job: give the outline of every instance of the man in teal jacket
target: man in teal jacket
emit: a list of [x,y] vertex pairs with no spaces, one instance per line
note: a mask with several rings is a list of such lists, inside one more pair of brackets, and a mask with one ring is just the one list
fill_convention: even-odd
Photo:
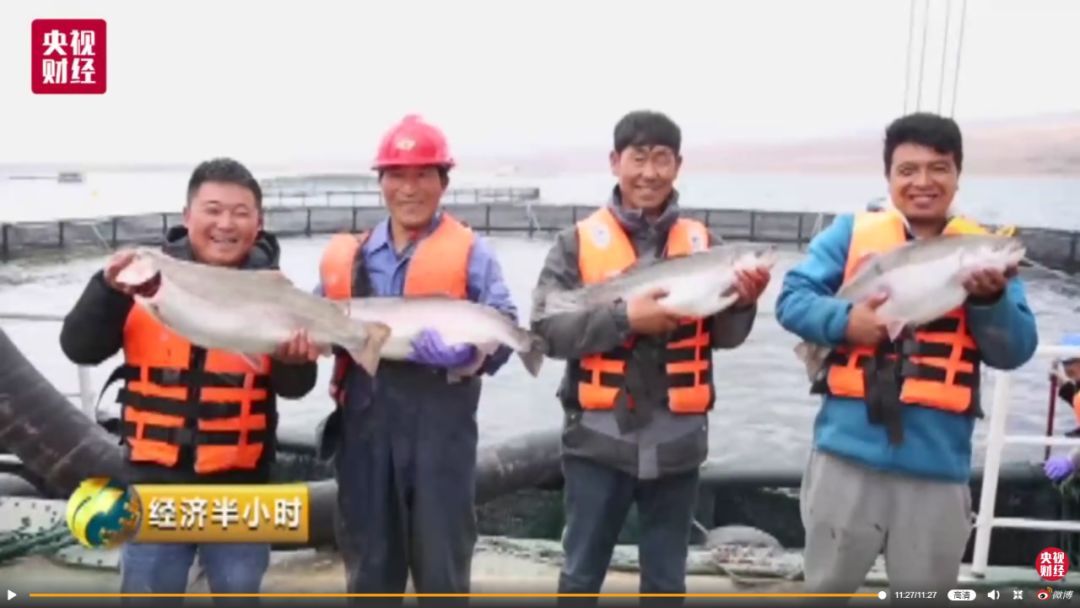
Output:
[[[848,374],[847,383],[873,399],[839,397],[840,374],[815,382],[815,391],[825,394],[814,427],[813,448],[802,484],[801,507],[806,534],[805,571],[808,592],[851,593],[861,585],[878,555],[884,552],[891,587],[895,590],[947,590],[954,586],[972,526],[971,497],[969,487],[974,422],[979,412],[979,363],[1002,370],[1016,369],[1032,358],[1038,343],[1035,319],[1026,301],[1024,286],[1013,272],[983,271],[964,283],[970,296],[961,311],[967,323],[952,321],[952,329],[966,345],[965,356],[973,360],[974,373],[966,374],[968,402],[962,412],[906,401],[895,414],[892,429],[873,415],[880,395],[892,390],[892,402],[897,402],[897,382],[866,386],[863,373]],[[907,240],[938,236],[955,220],[950,212],[963,160],[961,132],[953,120],[929,114],[913,114],[894,121],[885,132],[884,161],[893,209],[839,217],[810,243],[807,258],[785,276],[776,307],[777,319],[785,329],[814,344],[906,352],[899,347],[916,343],[910,332],[890,343],[884,323],[874,311],[883,299],[853,304],[835,297],[847,272],[849,247],[872,213],[892,213]],[[895,378],[907,382],[906,369]]]

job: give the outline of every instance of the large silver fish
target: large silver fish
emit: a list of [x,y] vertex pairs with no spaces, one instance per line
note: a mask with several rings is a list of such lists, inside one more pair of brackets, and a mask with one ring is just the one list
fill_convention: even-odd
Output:
[[176,259],[156,249],[140,248],[135,250],[135,258],[117,275],[117,282],[134,287],[161,280],[151,296],[136,295],[134,299],[162,323],[194,344],[209,349],[226,350],[248,357],[271,354],[297,330],[306,330],[310,339],[324,351],[335,345],[347,350],[356,363],[372,374],[376,373],[382,346],[390,335],[389,327],[382,323],[352,321],[345,312],[345,304],[324,299],[296,287],[281,273],[275,270],[245,270],[200,264]]
[[[884,254],[868,256],[860,260],[857,271],[852,280],[838,291],[837,298],[857,303],[879,294],[889,296],[875,311],[887,323],[890,339],[895,339],[906,327],[915,327],[935,320],[963,304],[969,295],[962,284],[973,272],[990,269],[1004,270],[1018,265],[1025,255],[1025,247],[1018,238],[993,235],[948,235],[909,242]],[[830,347],[803,341],[795,347],[795,352],[805,363],[808,378],[813,382],[823,369]]]
[[[384,359],[405,360],[413,353],[411,342],[426,328],[436,330],[447,345],[473,344],[484,354],[491,354],[502,344],[515,351],[531,375],[537,376],[544,360],[545,346],[541,338],[515,324],[510,318],[491,307],[470,301],[438,296],[409,298],[383,297],[353,299],[349,304],[349,314],[352,319],[363,322],[381,323],[390,327],[391,335],[380,353]],[[450,370],[451,377],[458,377],[477,372],[479,364],[458,370]]]
[[646,265],[636,265],[604,281],[569,291],[553,291],[545,295],[543,316],[574,312],[613,303],[618,300],[628,300],[659,288],[665,289],[668,293],[657,302],[672,312],[691,318],[703,318],[724,311],[739,298],[734,288],[737,270],[769,269],[775,262],[775,247],[771,245],[739,244],[725,244],[689,255],[662,259]]

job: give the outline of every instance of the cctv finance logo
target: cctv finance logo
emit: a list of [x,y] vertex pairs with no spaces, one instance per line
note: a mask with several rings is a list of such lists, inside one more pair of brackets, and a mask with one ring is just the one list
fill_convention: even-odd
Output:
[[106,22],[101,19],[36,19],[31,22],[31,86],[33,94],[104,94],[106,90]]

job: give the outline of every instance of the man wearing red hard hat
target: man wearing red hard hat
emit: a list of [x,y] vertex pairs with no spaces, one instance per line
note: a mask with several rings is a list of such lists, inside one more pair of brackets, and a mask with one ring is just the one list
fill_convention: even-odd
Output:
[[[480,374],[494,374],[508,359],[512,351],[504,347],[485,359],[478,374],[453,383],[446,372],[468,366],[482,356],[473,345],[446,345],[436,331],[428,330],[413,342],[412,362],[382,361],[374,379],[347,358],[341,356],[331,386],[340,406],[326,426],[323,451],[334,455],[339,501],[339,543],[345,559],[349,593],[402,593],[410,570],[418,593],[468,593],[471,561],[477,533],[473,507],[477,440],[476,412],[481,390]],[[320,267],[320,293],[329,298],[448,295],[489,305],[516,320],[517,312],[489,244],[439,207],[449,181],[449,170],[455,165],[442,131],[412,114],[388,131],[381,141],[374,165],[389,216],[366,233],[335,235],[326,249]]]

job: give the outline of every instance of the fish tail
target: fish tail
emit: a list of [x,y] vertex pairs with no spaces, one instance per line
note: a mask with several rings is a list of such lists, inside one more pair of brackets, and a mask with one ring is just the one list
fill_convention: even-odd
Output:
[[522,330],[527,340],[528,348],[523,351],[518,351],[518,355],[527,370],[533,377],[537,377],[544,361],[547,349],[546,341],[540,336],[528,331]]
[[822,369],[829,351],[827,348],[804,341],[795,346],[794,351],[797,356],[805,365],[808,380],[812,382],[816,381]]
[[770,245],[759,255],[759,263],[766,268],[772,269],[778,261],[778,248],[774,245]]
[[358,346],[350,347],[348,351],[353,360],[371,376],[376,374],[381,356],[383,346],[390,336],[391,331],[389,326],[383,323],[375,322],[362,323],[366,337]]

